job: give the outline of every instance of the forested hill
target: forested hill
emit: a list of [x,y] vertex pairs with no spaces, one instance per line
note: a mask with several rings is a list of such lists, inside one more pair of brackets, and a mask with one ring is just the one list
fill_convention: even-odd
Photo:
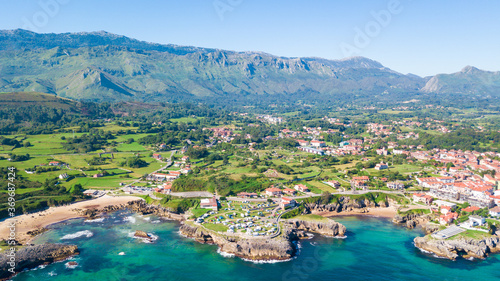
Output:
[[[317,58],[286,58],[258,52],[237,52],[213,49],[149,43],[105,32],[50,34],[41,34],[19,30],[0,31],[0,91],[7,92],[37,91],[74,99],[97,101],[137,100],[142,101],[209,101],[220,102],[222,97],[226,103],[253,104],[264,102],[287,103],[291,104],[316,102],[327,103],[340,102],[400,102],[415,98],[421,99],[434,98],[435,89],[439,89],[440,97],[457,93],[454,89],[475,79],[468,76],[466,80],[453,80],[453,87],[443,86],[439,83],[450,83],[448,79],[440,79],[432,85],[427,84],[433,79],[400,74],[370,59],[358,57],[341,60],[329,60]],[[473,94],[480,98],[497,96],[489,93],[489,87]],[[495,82],[496,76],[491,78]]]

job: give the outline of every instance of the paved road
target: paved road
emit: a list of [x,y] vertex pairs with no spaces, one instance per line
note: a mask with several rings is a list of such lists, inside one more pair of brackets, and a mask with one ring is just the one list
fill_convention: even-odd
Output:
[[190,192],[172,192],[171,194],[172,196],[189,198],[196,197],[213,197],[213,194],[209,192],[203,191],[194,191]]

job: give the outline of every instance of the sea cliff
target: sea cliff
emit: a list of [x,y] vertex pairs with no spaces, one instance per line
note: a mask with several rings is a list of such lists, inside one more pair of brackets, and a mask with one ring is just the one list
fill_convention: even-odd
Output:
[[481,259],[487,257],[489,253],[500,252],[500,239],[496,234],[489,237],[485,237],[480,239],[464,238],[440,240],[432,238],[432,237],[428,235],[424,237],[415,237],[414,242],[415,246],[425,251],[431,252],[440,257],[449,258],[447,259],[455,260],[460,257],[465,258],[477,258]]

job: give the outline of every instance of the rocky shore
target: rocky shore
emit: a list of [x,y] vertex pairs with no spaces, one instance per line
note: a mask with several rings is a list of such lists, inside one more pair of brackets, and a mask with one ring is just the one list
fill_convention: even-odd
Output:
[[153,214],[163,218],[182,221],[185,217],[183,215],[174,213],[170,210],[166,208],[162,207],[158,205],[148,205],[145,201],[141,200],[136,200],[134,201],[130,201],[126,204],[114,205],[110,205],[105,207],[101,209],[76,209],[75,211],[82,216],[84,216],[90,219],[94,219],[105,213],[107,213],[125,209],[129,209],[133,212],[143,215],[148,215]]
[[475,258],[482,259],[487,257],[489,253],[493,253],[500,252],[500,238],[496,235],[480,239],[465,238],[440,240],[432,238],[432,237],[428,235],[424,237],[415,237],[414,242],[415,246],[425,251],[430,252],[440,257],[447,258],[451,260],[455,260],[460,257],[465,258]]
[[11,256],[8,256],[11,254],[7,249],[5,253],[0,254],[0,280],[6,280],[16,274],[26,269],[30,269],[42,265],[63,260],[78,254],[78,247],[74,245],[54,244],[40,244],[42,245],[25,246],[15,252],[15,266],[14,270],[11,270]]
[[313,232],[331,236],[344,236],[346,227],[334,221],[328,222],[309,222],[298,220],[291,220],[285,222],[280,236],[272,238],[265,238],[261,237],[255,238],[245,238],[234,236],[229,236],[209,231],[200,226],[190,223],[183,223],[180,228],[180,233],[185,236],[194,239],[198,242],[218,245],[221,252],[234,255],[249,260],[287,260],[293,257],[296,253],[296,248],[293,242],[304,236],[304,231]]
[[354,199],[350,197],[346,196],[340,197],[338,202],[334,203],[327,204],[313,203],[307,203],[304,205],[305,209],[305,213],[312,213],[335,212],[339,213],[344,212],[350,212],[355,211],[359,213],[363,213],[368,212],[368,208],[387,207],[391,206],[394,202],[390,199],[387,201],[383,201],[378,204],[374,202],[367,199]]
[[414,228],[418,225],[422,225],[428,222],[430,219],[429,215],[425,214],[417,214],[414,213],[410,214],[402,215],[398,214],[393,217],[393,223],[403,225],[408,228],[410,229]]
[[312,221],[296,220],[292,219],[285,222],[291,226],[292,229],[297,230],[302,230],[308,232],[316,233],[321,235],[333,237],[343,237],[346,231],[346,227],[343,225],[332,220],[324,221]]

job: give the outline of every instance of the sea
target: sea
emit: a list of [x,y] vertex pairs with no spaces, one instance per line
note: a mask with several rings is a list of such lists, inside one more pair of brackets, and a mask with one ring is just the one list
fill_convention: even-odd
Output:
[[[122,210],[109,214],[102,218],[91,221],[76,219],[52,225],[49,231],[36,238],[35,243],[65,243],[78,245],[81,254],[70,259],[20,273],[11,280],[18,281],[37,281],[44,280],[63,281],[103,281],[190,280],[197,281],[252,280],[280,280],[289,281],[312,280],[500,280],[500,254],[492,256],[484,260],[463,260],[452,261],[436,257],[429,253],[423,252],[413,246],[413,239],[424,234],[418,229],[410,230],[393,224],[390,220],[383,218],[354,216],[344,217],[336,217],[335,220],[345,225],[348,231],[344,239],[325,237],[316,234],[312,239],[298,241],[299,254],[289,261],[254,262],[248,261],[218,251],[218,246],[198,243],[179,234],[179,222],[165,221],[153,216],[143,216]],[[152,235],[156,240],[151,242],[133,238],[135,230],[142,230]]]

